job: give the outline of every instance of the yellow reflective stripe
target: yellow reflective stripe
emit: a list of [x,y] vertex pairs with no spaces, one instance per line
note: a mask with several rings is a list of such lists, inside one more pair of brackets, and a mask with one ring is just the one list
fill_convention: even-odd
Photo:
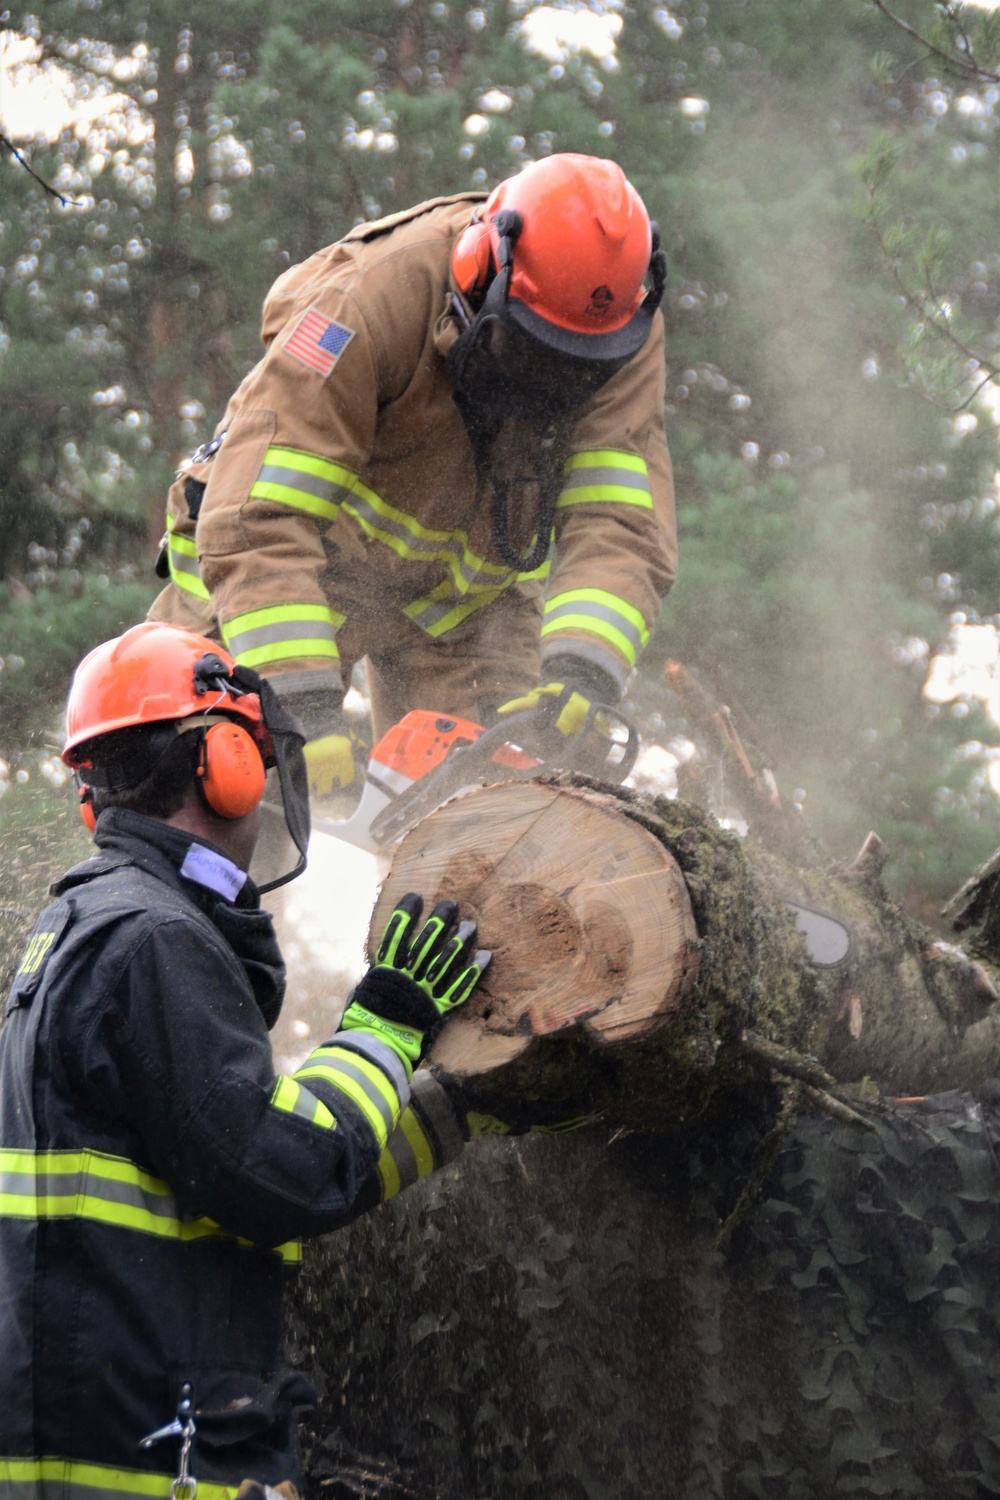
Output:
[[271,1097],[271,1105],[280,1111],[290,1113],[324,1129],[336,1129],[336,1119],[324,1103],[293,1079],[285,1075],[278,1075]]
[[570,456],[563,464],[563,473],[567,474],[583,469],[598,467],[614,467],[644,475],[648,474],[648,466],[641,456],[621,450],[583,450]]
[[510,584],[512,577],[507,583],[464,596],[460,596],[460,603],[451,603],[455,598],[455,591],[451,580],[446,580],[427,595],[403,608],[403,614],[421,628],[432,638],[437,638],[454,628],[478,610],[492,603]]
[[[91,1150],[34,1152],[0,1148],[0,1217],[27,1219],[80,1218],[186,1243],[209,1236],[224,1237],[251,1249],[251,1241],[227,1233],[209,1218],[184,1219],[169,1185],[126,1159]],[[296,1241],[273,1249],[287,1261],[301,1260],[301,1248]]]
[[563,509],[572,505],[588,503],[622,503],[649,510],[653,509],[652,495],[648,490],[642,491],[623,486],[602,482],[591,486],[577,486],[562,491],[557,502],[557,509]]
[[455,594],[462,596],[487,589],[505,588],[517,576],[504,565],[490,563],[470,550],[466,534],[462,530],[446,531],[427,528],[406,513],[391,505],[358,481],[355,485],[351,499],[344,502],[344,509],[357,523],[366,534],[378,540],[405,559],[422,562],[437,562],[446,567],[453,581]]
[[393,1196],[433,1172],[437,1165],[432,1144],[413,1107],[408,1107],[403,1113],[377,1164],[382,1200]]
[[537,568],[530,572],[523,572],[518,575],[518,581],[521,582],[539,579],[544,579],[548,577],[551,571],[552,564],[550,558],[546,558],[544,562]]
[[211,595],[201,579],[195,538],[174,531],[176,523],[174,516],[167,514],[167,558],[171,579],[175,586],[200,599],[208,600]]
[[280,446],[272,446],[266,451],[261,469],[250,491],[250,499],[267,500],[303,511],[319,519],[333,522],[343,499],[359,478],[352,470],[314,454]]
[[618,450],[588,450],[572,455],[563,466],[565,482],[556,508],[583,503],[625,503],[645,509],[653,509],[647,464],[641,456]]
[[567,591],[552,598],[546,605],[541,635],[543,639],[564,630],[572,629],[587,631],[610,643],[634,666],[640,652],[649,641],[650,632],[640,611],[618,596],[600,589],[581,589]]
[[435,1165],[432,1147],[415,1113],[408,1109],[401,1118],[400,1125],[416,1160],[418,1181],[434,1171]]
[[375,1133],[380,1148],[384,1146],[399,1117],[401,1105],[398,1093],[381,1069],[359,1053],[348,1049],[331,1047],[318,1049],[308,1058],[304,1066],[296,1071],[295,1079],[318,1078],[341,1090],[356,1104]]
[[[377,1162],[376,1170],[380,1185],[381,1202],[398,1195],[402,1188],[399,1170],[393,1156],[391,1147],[387,1144]],[[405,1112],[401,1119],[405,1119]]]
[[596,610],[601,610],[610,618],[619,617],[635,630],[637,639],[643,634],[648,641],[649,633],[642,612],[626,600],[606,590],[591,588],[584,588],[564,591],[548,600],[545,609],[546,618],[568,606],[592,606]]
[[[66,1500],[65,1486],[72,1486],[72,1500],[86,1500],[113,1493],[123,1500],[146,1500],[150,1497],[170,1496],[174,1479],[170,1474],[158,1474],[109,1467],[96,1464],[48,1457],[40,1459],[0,1458],[0,1483],[5,1500],[34,1500]],[[234,1500],[238,1487],[198,1480],[198,1495],[204,1500]]]
[[344,622],[344,615],[323,604],[293,603],[265,607],[236,616],[221,625],[224,642],[239,664],[253,667],[285,660],[307,657],[340,660],[335,634]]
[[[271,500],[331,521],[341,505],[362,531],[408,561],[440,564],[447,569],[451,583],[440,586],[407,608],[406,614],[435,638],[453,628],[476,610],[491,601],[518,576],[503,564],[491,563],[471,550],[466,532],[429,528],[370,489],[353,470],[299,450],[274,447],[267,450],[261,471],[250,493],[251,498]],[[297,656],[326,656],[330,652],[302,649],[292,652],[287,646],[277,654],[272,647],[257,655],[236,653],[241,664],[260,665]],[[542,578],[548,573],[548,562],[523,578]]]

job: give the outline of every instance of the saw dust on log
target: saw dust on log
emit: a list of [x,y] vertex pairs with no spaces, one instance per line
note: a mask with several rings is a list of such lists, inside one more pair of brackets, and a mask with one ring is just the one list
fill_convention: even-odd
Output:
[[480,945],[493,950],[493,963],[469,1002],[449,1023],[433,1050],[432,1059],[456,1074],[482,1073],[511,1061],[537,1038],[581,1026],[593,1043],[608,1045],[637,1041],[657,1031],[677,1008],[697,976],[698,937],[683,876],[669,851],[642,826],[619,816],[616,802],[596,792],[515,781],[473,790],[437,809],[402,839],[373,915],[370,937],[372,947],[398,898],[408,890],[421,891],[428,907],[445,896],[458,900],[461,917],[478,921]]

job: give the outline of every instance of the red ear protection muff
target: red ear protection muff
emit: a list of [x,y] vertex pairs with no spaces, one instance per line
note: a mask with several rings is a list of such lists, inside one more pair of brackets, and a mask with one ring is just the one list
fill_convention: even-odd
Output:
[[97,819],[93,804],[93,795],[91,787],[85,784],[80,784],[78,791],[80,812],[83,823],[91,834],[95,831]]
[[262,756],[251,733],[241,725],[231,722],[218,722],[207,729],[202,741],[197,773],[207,803],[216,814],[227,819],[236,819],[247,815],[255,809],[263,796],[266,774]]
[[455,244],[452,254],[452,265],[456,283],[462,293],[474,302],[486,291],[494,266],[492,243],[493,224],[475,220],[461,234]]

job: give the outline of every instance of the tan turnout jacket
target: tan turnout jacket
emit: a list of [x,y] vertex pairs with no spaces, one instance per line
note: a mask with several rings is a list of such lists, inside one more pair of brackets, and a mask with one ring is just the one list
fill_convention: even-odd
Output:
[[[527,424],[507,420],[492,451],[488,473],[477,482],[473,453],[446,369],[446,354],[464,326],[449,271],[451,247],[482,195],[433,200],[390,218],[364,225],[280,276],[265,301],[262,333],[266,352],[233,396],[217,431],[226,435],[220,447],[175,483],[168,500],[170,582],[152,614],[220,634],[236,658],[291,688],[341,687],[342,673],[366,653],[382,672],[391,661],[425,677],[461,657],[474,659],[466,688],[419,704],[453,713],[472,710],[477,692],[520,692],[538,678],[538,659],[568,653],[601,667],[622,687],[644,644],[674,574],[676,556],[671,472],[663,427],[663,321],[658,313],[644,349],[546,441]],[[514,545],[524,550],[538,521],[539,478],[553,462],[562,470],[553,559],[532,578],[515,575],[490,546],[490,498],[494,478],[511,482]],[[195,526],[183,494],[186,477],[208,482]]]

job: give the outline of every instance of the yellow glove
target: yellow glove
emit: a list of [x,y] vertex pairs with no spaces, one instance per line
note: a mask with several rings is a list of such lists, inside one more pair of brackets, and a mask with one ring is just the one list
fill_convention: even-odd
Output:
[[[558,699],[565,694],[565,702],[561,705],[555,719],[555,725],[559,732],[568,739],[576,738],[584,726],[592,702],[580,690],[560,682],[550,682],[532,689],[529,693],[508,702],[497,709],[498,716],[538,708],[548,699]],[[595,722],[597,728],[606,732],[608,726],[599,715]]]
[[330,797],[334,791],[346,789],[354,783],[356,771],[354,752],[355,740],[350,734],[331,734],[308,742],[303,749],[307,768],[310,793],[318,797]]

